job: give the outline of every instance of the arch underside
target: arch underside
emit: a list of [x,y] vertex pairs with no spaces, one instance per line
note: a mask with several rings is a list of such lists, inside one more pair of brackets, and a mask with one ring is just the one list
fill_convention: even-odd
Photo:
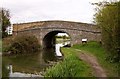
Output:
[[43,39],[43,48],[50,48],[55,46],[55,42],[56,40],[55,35],[57,35],[59,33],[67,33],[69,35],[68,33],[63,31],[57,30],[53,31],[52,31],[46,34]]

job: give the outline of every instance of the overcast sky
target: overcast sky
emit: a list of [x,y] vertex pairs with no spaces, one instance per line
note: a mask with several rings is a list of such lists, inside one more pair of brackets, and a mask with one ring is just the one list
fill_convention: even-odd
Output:
[[94,10],[95,7],[90,3],[94,2],[103,1],[101,0],[0,0],[1,1],[3,2],[0,2],[0,5],[3,5],[1,6],[10,10],[11,18],[11,22],[14,23],[16,23],[31,22],[38,21],[53,20],[57,20],[74,21],[79,22],[92,23],[93,20]]

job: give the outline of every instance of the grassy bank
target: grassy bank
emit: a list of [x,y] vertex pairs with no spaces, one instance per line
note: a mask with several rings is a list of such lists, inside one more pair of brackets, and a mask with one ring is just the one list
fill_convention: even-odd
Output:
[[90,42],[84,45],[81,44],[75,45],[70,49],[74,49],[72,50],[77,51],[75,49],[81,50],[87,52],[85,53],[90,53],[97,57],[98,61],[103,68],[105,69],[108,76],[111,77],[117,76],[118,74],[117,64],[113,63],[110,63],[110,61],[106,60],[106,58],[108,55],[107,56],[108,52],[105,51],[99,43],[95,42]]
[[98,61],[105,71],[108,77],[114,77],[118,76],[117,64],[113,63],[110,63],[107,59],[106,61],[107,54],[100,44],[96,42],[89,42],[89,43],[82,45],[83,44],[74,45],[73,47],[69,48],[62,48],[62,51],[64,55],[64,60],[60,62],[56,65],[52,67],[47,69],[45,76],[48,77],[86,77],[93,76],[93,72],[89,65],[81,60],[76,56],[80,53],[81,53],[80,51],[87,53],[89,53],[95,56],[97,56],[95,57],[99,60]]
[[54,77],[52,78],[57,77],[93,77],[92,73],[90,72],[92,71],[89,65],[78,58],[75,53],[74,50],[71,50],[66,48],[62,48],[62,50],[64,54],[64,60],[60,62],[58,62],[55,66],[48,68],[45,74],[45,77]]
[[57,43],[62,43],[70,41],[70,39],[66,39],[60,38],[56,38],[56,43],[59,44]]

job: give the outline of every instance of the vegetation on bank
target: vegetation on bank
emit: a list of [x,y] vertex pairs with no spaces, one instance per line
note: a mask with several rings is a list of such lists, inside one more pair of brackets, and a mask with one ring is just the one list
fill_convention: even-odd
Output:
[[70,39],[66,39],[60,38],[56,38],[56,44],[58,44],[68,42],[70,41]]
[[120,20],[120,1],[116,1],[112,2],[105,2],[97,3],[98,8],[96,8],[95,21],[98,27],[99,26],[101,28],[102,40],[102,44],[104,47],[106,51],[108,51],[107,55],[108,54],[109,55],[108,58],[111,62],[118,64],[117,67],[118,65],[118,74],[120,77],[120,24],[119,26]]
[[[13,71],[24,71],[29,72],[33,73],[31,72],[35,73],[36,66],[37,67],[40,69],[37,71],[41,71],[41,67],[42,68],[44,67],[40,66],[39,59],[37,57],[39,53],[38,53],[40,49],[40,45],[36,37],[33,35],[25,34],[27,35],[19,35],[15,37],[16,36],[10,36],[1,40],[3,40],[3,42],[0,42],[3,44],[2,51],[3,55],[2,60],[3,63],[1,64],[3,65],[2,68],[3,72],[2,70],[3,74],[2,72],[3,77],[8,77],[9,73],[9,70],[5,68],[10,64],[14,65],[14,69],[16,69]],[[9,56],[4,56],[4,55],[8,55]],[[35,68],[32,68],[33,67]]]
[[[72,50],[77,51],[75,49],[81,50],[81,51],[85,51],[86,53],[90,53],[97,57],[98,61],[103,68],[106,72],[106,73],[108,76],[109,77],[114,77],[118,76],[118,64],[117,63],[113,63],[109,61],[107,57],[108,57],[108,52],[105,51],[105,50],[99,42],[96,42],[92,41],[94,42],[89,42],[86,44],[78,44],[73,46],[70,50]],[[80,52],[80,51],[78,52],[79,54]]]
[[70,39],[70,37],[65,35],[61,36],[56,35],[55,37],[58,38],[66,39]]
[[118,75],[118,67],[116,66],[119,66],[115,63],[108,62],[110,61],[105,57],[107,57],[107,53],[104,49],[100,43],[96,42],[89,42],[86,44],[82,44],[74,45],[73,47],[69,48],[62,48],[62,52],[64,53],[64,60],[60,62],[58,62],[55,66],[51,67],[46,70],[45,77],[91,77],[94,75],[92,74],[93,72],[90,66],[89,65],[78,58],[78,54],[82,52],[83,51],[87,53],[90,53],[94,55],[98,60],[98,61],[105,71],[108,77],[117,77]]
[[0,23],[3,23],[1,24],[0,25],[3,25],[1,26],[3,27],[0,26],[0,31],[1,29],[0,33],[0,37],[4,38],[8,36],[7,31],[6,33],[6,28],[11,25],[10,20],[10,13],[8,9],[2,8],[0,6],[0,15],[2,19],[0,19]]
[[40,45],[38,40],[34,35],[26,34],[27,35],[20,34],[22,35],[17,35],[17,36],[11,39],[7,38],[4,40],[3,41],[3,52],[9,52],[11,54],[26,54],[27,53],[28,54],[38,52],[40,49]]
[[106,53],[110,56],[108,58],[113,62],[119,63],[120,61],[120,24],[119,26],[120,20],[120,1],[116,2],[104,2],[96,4],[98,5],[98,8],[96,9],[97,11],[95,15],[95,21],[98,27],[99,26],[101,28],[102,32],[102,41],[103,45],[105,48],[109,53]]
[[11,36],[4,38],[1,40],[2,42],[1,41],[2,45],[2,52],[3,54],[7,53],[12,41],[14,38]]
[[74,50],[70,50],[66,48],[62,48],[63,54],[64,52],[64,57],[63,61],[58,62],[57,64],[47,69],[45,74],[45,78],[48,77],[52,77],[53,79],[57,77],[60,77],[58,78],[63,77],[67,77],[65,78],[69,77],[67,78],[72,77],[93,77],[92,72],[92,71],[89,65],[81,60],[77,57]]

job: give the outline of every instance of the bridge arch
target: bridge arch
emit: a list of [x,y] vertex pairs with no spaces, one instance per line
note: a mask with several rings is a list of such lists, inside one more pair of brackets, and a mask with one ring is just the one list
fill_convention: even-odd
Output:
[[46,33],[45,37],[44,35],[42,42],[43,40],[43,48],[49,48],[54,46],[55,44],[55,40],[56,42],[55,36],[59,33],[66,33],[70,38],[70,42],[71,40],[71,35],[69,33],[62,30],[54,30],[52,31],[48,31],[50,32]]
[[[83,43],[82,42],[81,40],[85,38],[89,40],[87,41],[101,41],[101,30],[99,28],[98,29],[96,25],[92,24],[83,23],[77,22],[61,21],[41,21],[39,22],[33,22],[29,23],[15,24],[13,25],[14,29],[14,34],[12,35],[18,35],[19,32],[19,34],[23,33],[28,34],[26,33],[31,34],[32,34],[36,36],[38,39],[42,47],[47,47],[45,46],[50,47],[48,46],[52,45],[53,41],[51,40],[54,40],[52,36],[54,36],[58,33],[67,33],[71,38],[71,46],[75,44]],[[50,42],[48,41],[46,40],[50,40]],[[19,27],[19,31],[18,29]]]

